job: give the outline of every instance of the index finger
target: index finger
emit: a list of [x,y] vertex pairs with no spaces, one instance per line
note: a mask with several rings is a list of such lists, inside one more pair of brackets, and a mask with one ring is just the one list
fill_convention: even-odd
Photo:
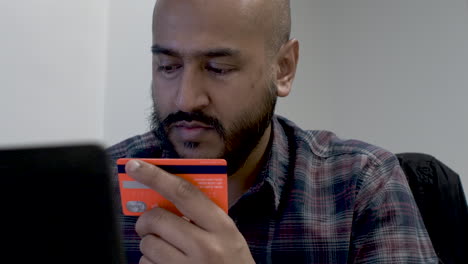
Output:
[[206,230],[212,230],[229,223],[230,218],[220,208],[195,186],[182,178],[169,173],[153,165],[140,160],[131,160],[127,162],[125,169],[128,175],[143,184],[153,189],[175,205],[179,211],[197,225]]

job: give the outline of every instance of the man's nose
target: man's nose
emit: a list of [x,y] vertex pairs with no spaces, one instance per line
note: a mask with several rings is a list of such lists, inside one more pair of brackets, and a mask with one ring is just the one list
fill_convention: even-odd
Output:
[[209,97],[206,92],[206,87],[204,87],[202,72],[195,67],[186,67],[183,71],[180,81],[176,99],[176,105],[180,111],[187,112],[192,112],[201,110],[206,107],[209,103]]

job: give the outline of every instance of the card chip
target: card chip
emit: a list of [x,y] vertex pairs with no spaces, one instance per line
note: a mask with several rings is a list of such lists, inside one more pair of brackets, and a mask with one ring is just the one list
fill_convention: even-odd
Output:
[[141,201],[128,201],[126,204],[126,209],[131,212],[136,213],[141,213],[146,211],[147,207],[145,203]]

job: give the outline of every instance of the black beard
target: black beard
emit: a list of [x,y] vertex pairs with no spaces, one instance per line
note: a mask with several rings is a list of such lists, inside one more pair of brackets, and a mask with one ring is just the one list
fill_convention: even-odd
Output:
[[[255,106],[254,110],[250,109],[242,114],[240,119],[235,121],[231,130],[227,132],[219,120],[205,114],[201,111],[187,113],[181,111],[168,115],[163,121],[160,117],[156,105],[150,118],[151,122],[151,127],[160,139],[163,148],[167,149],[174,150],[174,146],[170,141],[167,134],[170,125],[176,122],[185,121],[197,121],[213,127],[225,143],[224,153],[219,157],[211,157],[214,158],[221,158],[227,160],[227,169],[228,175],[232,175],[243,167],[248,157],[258,144],[261,138],[270,124],[273,117],[277,99],[275,94],[276,90],[276,86],[272,83],[265,99],[259,107]],[[186,142],[184,146],[192,148],[198,148],[198,142]],[[176,154],[176,158],[181,156],[172,150]]]

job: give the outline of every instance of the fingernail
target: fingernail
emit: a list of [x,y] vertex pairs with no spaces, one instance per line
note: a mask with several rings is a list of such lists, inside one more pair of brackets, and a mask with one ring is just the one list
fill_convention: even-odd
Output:
[[132,160],[128,161],[128,162],[126,166],[126,170],[130,172],[134,172],[140,168],[141,166],[140,162],[136,160]]

